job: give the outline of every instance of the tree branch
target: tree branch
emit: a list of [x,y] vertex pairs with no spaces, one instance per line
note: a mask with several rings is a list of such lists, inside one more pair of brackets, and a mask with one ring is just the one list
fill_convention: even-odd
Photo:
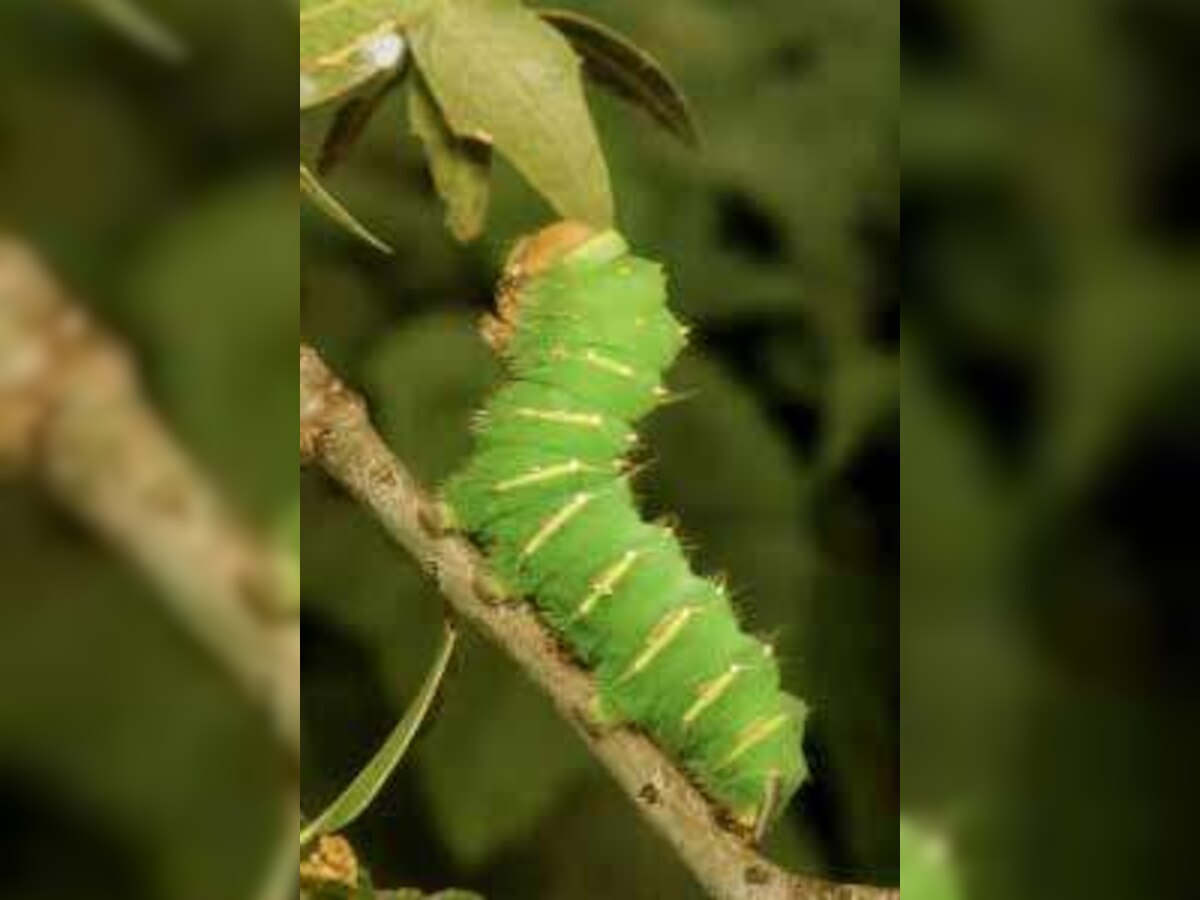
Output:
[[587,728],[582,715],[595,691],[591,677],[567,658],[527,605],[490,603],[486,591],[490,581],[484,560],[464,538],[439,532],[429,497],[394,456],[369,421],[364,403],[331,373],[314,349],[300,346],[300,448],[302,462],[315,462],[372,512],[394,540],[418,560],[456,612],[507,652],[573,725],[591,752],[606,766],[649,823],[672,845],[678,855],[715,900],[899,900],[897,890],[831,883],[790,873],[772,864],[719,824],[709,803],[663,753],[647,739],[628,728],[597,735]]
[[178,447],[143,398],[124,349],[84,316],[26,248],[0,236],[0,472],[38,477],[59,502],[137,564],[160,589],[160,597],[265,712],[297,771],[300,751],[300,640],[295,611],[295,589],[275,554],[236,520]]

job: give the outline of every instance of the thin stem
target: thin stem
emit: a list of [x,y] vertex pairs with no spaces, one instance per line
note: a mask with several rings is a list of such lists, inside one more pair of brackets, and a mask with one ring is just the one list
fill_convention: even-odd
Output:
[[625,728],[598,735],[586,728],[584,713],[596,690],[589,675],[557,652],[557,645],[527,606],[489,603],[487,585],[492,582],[485,562],[464,538],[440,531],[430,498],[374,430],[362,401],[333,375],[313,348],[300,346],[300,448],[302,462],[314,462],[372,512],[391,537],[419,562],[457,613],[503,649],[548,696],[562,716],[570,722],[593,755],[605,765],[643,816],[667,841],[715,900],[898,900],[898,890],[827,882],[787,872],[770,862],[718,823],[711,806],[673,762],[647,739]]

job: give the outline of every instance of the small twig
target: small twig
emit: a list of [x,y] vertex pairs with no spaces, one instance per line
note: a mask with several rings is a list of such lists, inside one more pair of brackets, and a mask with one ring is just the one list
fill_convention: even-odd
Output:
[[26,248],[0,237],[0,471],[39,478],[64,506],[139,565],[160,590],[164,602],[264,710],[297,771],[300,751],[300,630],[294,616],[294,589],[274,552],[235,519],[165,430],[143,397],[124,349],[87,318]]
[[591,677],[567,658],[527,605],[498,605],[487,601],[487,566],[467,540],[439,532],[428,495],[390,451],[369,421],[363,402],[330,372],[314,349],[300,347],[300,448],[302,461],[316,463],[374,513],[391,537],[421,563],[454,609],[510,655],[574,727],[589,749],[609,770],[652,826],[671,843],[680,858],[715,900],[898,900],[898,890],[832,883],[790,873],[773,864],[719,824],[710,805],[666,755],[645,738],[626,728],[598,735],[585,728],[581,714],[595,693]]

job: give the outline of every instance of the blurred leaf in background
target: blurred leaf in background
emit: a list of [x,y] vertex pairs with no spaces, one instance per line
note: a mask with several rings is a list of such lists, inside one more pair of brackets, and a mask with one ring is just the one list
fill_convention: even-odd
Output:
[[961,895],[949,850],[943,840],[907,820],[901,820],[900,827],[901,881],[901,894],[907,900],[961,900]]
[[1200,146],[1193,87],[1200,72],[1200,7],[1175,0],[1041,4],[984,0],[916,0],[905,4],[901,183],[905,215],[900,284],[903,295],[902,670],[904,804],[923,820],[943,822],[969,898],[1174,897],[1185,891],[1196,795],[1191,769],[1200,741],[1194,713],[1200,641],[1194,512],[1200,499],[1200,433],[1196,405],[1200,335]]
[[[167,65],[76,3],[8,0],[0,5],[0,229],[33,244],[92,314],[133,346],[154,403],[179,439],[242,514],[271,533],[297,503],[294,460],[296,298],[299,293],[293,181],[294,9],[285,3],[242,3],[235,0],[139,0],[138,7],[170,42],[186,49],[186,59]],[[86,896],[100,900],[203,900],[252,897],[280,835],[284,776],[268,731],[212,662],[164,613],[144,579],[35,491],[6,482],[0,488],[0,808],[10,824],[0,891],[5,900]]]

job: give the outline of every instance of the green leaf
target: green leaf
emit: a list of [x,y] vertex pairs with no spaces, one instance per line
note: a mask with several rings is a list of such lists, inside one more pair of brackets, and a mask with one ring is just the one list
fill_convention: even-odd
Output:
[[580,220],[603,229],[613,222],[613,206],[608,171],[583,92],[579,61],[565,39],[533,13],[514,0],[443,0],[410,28],[409,34],[415,58],[452,130],[461,137],[490,143],[565,217]]
[[424,147],[435,186],[446,207],[446,225],[458,240],[465,242],[478,237],[485,224],[489,200],[489,179],[491,163],[491,148],[487,144],[457,136],[452,132],[425,81],[418,73],[410,81],[408,89],[409,118],[412,129]]
[[700,142],[698,130],[686,97],[657,60],[646,51],[618,32],[584,15],[564,10],[540,10],[541,17],[560,31],[583,60],[585,75],[621,98],[644,110],[665,129],[689,147],[696,148]]
[[378,752],[344,791],[324,812],[302,830],[300,837],[300,847],[305,846],[317,837],[343,829],[354,821],[367,809],[407,751],[432,706],[449,665],[457,643],[457,631],[447,619],[438,653],[417,696]]
[[405,50],[401,29],[419,17],[431,4],[431,0],[301,0],[299,13],[300,29],[300,107],[302,111],[342,96],[379,74],[396,71],[402,61]]
[[308,197],[326,215],[354,235],[382,252],[391,254],[391,248],[367,229],[330,193],[324,187],[313,173],[301,163],[299,173],[299,183],[302,194]]
[[177,63],[183,61],[187,55],[186,47],[173,33],[130,0],[76,0],[92,11],[114,29],[148,51],[168,62]]

